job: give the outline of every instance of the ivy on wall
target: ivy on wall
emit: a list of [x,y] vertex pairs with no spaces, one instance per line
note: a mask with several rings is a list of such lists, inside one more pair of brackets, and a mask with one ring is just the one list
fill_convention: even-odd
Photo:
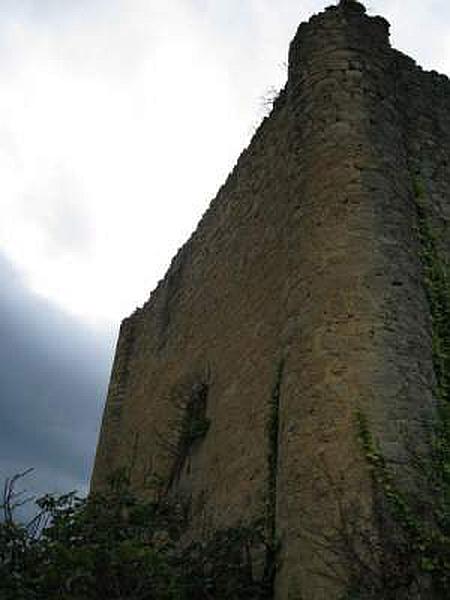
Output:
[[411,457],[411,466],[417,470],[418,479],[426,489],[408,493],[401,491],[394,474],[372,435],[368,422],[364,414],[360,412],[356,414],[359,439],[370,470],[374,487],[375,497],[381,498],[381,503],[375,501],[376,518],[392,525],[383,529],[388,532],[380,542],[378,549],[382,566],[389,568],[389,577],[384,573],[378,573],[378,581],[370,589],[363,583],[368,581],[362,574],[346,598],[391,598],[428,597],[437,600],[450,598],[450,320],[450,268],[439,252],[439,238],[436,234],[431,223],[426,187],[421,177],[416,175],[413,179],[414,198],[417,211],[417,230],[420,247],[420,257],[423,273],[423,283],[429,307],[432,324],[432,356],[435,379],[434,395],[438,404],[432,433],[429,457]]
[[204,383],[197,383],[193,385],[183,386],[175,391],[172,399],[175,413],[174,417],[169,424],[169,432],[166,436],[158,434],[159,443],[168,453],[172,462],[165,486],[167,492],[179,479],[188,458],[195,444],[204,439],[208,432],[211,423],[207,416],[208,384]]

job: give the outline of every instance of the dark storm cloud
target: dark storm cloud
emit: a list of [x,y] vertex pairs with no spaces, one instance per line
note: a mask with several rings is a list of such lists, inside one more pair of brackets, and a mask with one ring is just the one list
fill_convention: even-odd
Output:
[[85,488],[90,474],[109,373],[114,343],[112,330],[90,328],[28,291],[18,275],[7,261],[0,254],[0,279],[1,283],[0,310],[0,479],[30,467],[35,468],[31,485],[36,493]]

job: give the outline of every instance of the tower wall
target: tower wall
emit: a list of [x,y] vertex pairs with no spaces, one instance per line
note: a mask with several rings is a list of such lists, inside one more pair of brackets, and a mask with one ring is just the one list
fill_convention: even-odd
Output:
[[[114,470],[126,467],[133,486],[144,495],[156,474],[168,493],[179,493],[190,499],[192,531],[197,535],[264,516],[280,543],[280,561],[275,590],[279,599],[338,600],[346,586],[346,565],[323,544],[339,527],[346,510],[358,522],[370,522],[373,511],[373,490],[358,436],[356,415],[364,414],[384,456],[395,463],[399,480],[407,487],[415,484],[409,467],[411,443],[419,453],[426,452],[426,431],[434,414],[431,316],[425,291],[414,183],[419,176],[426,191],[429,217],[439,235],[438,248],[443,258],[449,257],[450,85],[445,77],[421,71],[412,60],[389,47],[387,21],[368,16],[358,2],[342,2],[301,25],[290,47],[288,83],[191,237],[175,257],[168,272],[145,304],[122,324],[101,431],[91,489],[100,489]],[[181,406],[190,402],[201,389],[209,428],[177,457],[175,424]]]

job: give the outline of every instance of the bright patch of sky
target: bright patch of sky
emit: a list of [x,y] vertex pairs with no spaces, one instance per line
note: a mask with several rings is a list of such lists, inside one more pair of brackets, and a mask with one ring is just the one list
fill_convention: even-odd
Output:
[[[88,321],[118,321],[143,302],[164,273],[177,248],[186,240],[233,165],[262,117],[263,98],[271,88],[283,86],[288,45],[299,22],[331,3],[320,0],[226,0],[15,0],[0,0],[0,199],[0,250],[21,270],[30,289]],[[366,3],[370,14],[380,13],[391,21],[393,45],[413,56],[426,68],[450,73],[450,5],[442,1],[372,0]]]

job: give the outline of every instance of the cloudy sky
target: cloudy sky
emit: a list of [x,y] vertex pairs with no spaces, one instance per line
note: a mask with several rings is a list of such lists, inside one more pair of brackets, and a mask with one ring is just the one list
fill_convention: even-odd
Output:
[[[89,476],[117,328],[121,319],[142,303],[164,273],[175,251],[187,238],[266,111],[264,100],[285,82],[287,49],[298,23],[331,3],[323,0],[87,0],[0,0],[0,227],[0,333],[0,479],[26,467],[35,466],[34,486],[41,489],[84,489]],[[393,45],[413,56],[423,67],[450,74],[450,6],[446,0],[371,0],[365,4],[371,14],[381,14],[391,20]]]

